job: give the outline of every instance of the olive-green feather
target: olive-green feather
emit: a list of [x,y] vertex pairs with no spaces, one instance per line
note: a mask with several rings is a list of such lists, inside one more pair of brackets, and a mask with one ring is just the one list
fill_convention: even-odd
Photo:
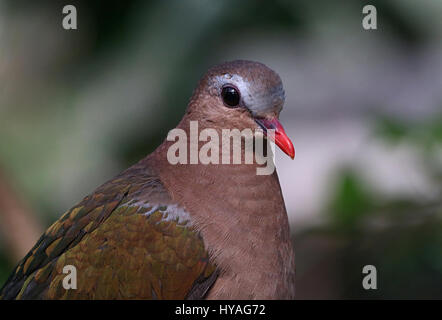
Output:
[[[216,267],[209,262],[209,257],[200,234],[186,222],[168,218],[167,208],[169,204],[165,201],[164,206],[147,207],[148,198],[166,199],[164,187],[157,178],[135,166],[108,182],[67,212],[47,230],[18,265],[0,292],[0,298],[5,299],[170,299],[203,298],[194,292],[203,294],[216,278]],[[63,273],[63,268],[68,265],[75,266],[77,279],[77,289],[64,289],[63,280],[68,275]],[[137,206],[132,200],[141,197],[146,200]]]

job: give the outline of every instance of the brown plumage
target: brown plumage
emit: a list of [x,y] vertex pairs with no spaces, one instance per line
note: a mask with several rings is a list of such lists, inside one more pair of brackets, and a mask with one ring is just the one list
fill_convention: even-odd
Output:
[[[102,186],[69,211],[49,228],[31,251],[19,264],[0,293],[0,297],[6,299],[126,299],[136,298],[157,299],[290,299],[294,297],[294,254],[290,239],[288,219],[276,171],[269,175],[256,175],[257,164],[171,164],[167,158],[167,151],[174,142],[166,140],[150,155]],[[185,115],[177,127],[190,135],[190,121],[198,121],[199,131],[209,127],[222,135],[222,129],[276,129],[275,143],[293,158],[294,149],[277,120],[284,100],[281,80],[276,73],[262,64],[248,61],[235,61],[214,67],[202,78],[190,102]],[[63,277],[62,268],[69,263],[77,268],[78,284],[76,290],[65,290],[62,285]],[[225,97],[223,91],[226,86],[239,92],[238,104],[234,105],[236,96]],[[243,156],[250,151],[243,147],[241,151]]]

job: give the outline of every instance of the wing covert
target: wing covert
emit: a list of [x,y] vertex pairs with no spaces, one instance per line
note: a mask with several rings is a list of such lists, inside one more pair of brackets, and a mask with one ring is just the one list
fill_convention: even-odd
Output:
[[[168,299],[202,299],[217,277],[216,268],[209,260],[209,256],[199,233],[192,225],[190,217],[185,210],[172,202],[161,181],[152,174],[134,166],[99,188],[66,213],[47,230],[18,265],[0,292],[0,299]],[[63,286],[63,279],[68,275],[62,272],[66,265],[73,265],[76,270],[77,289],[66,290]]]

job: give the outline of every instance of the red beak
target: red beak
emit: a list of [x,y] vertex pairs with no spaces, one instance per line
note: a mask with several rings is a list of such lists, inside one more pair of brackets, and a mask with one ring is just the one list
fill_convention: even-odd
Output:
[[265,119],[263,118],[259,119],[254,119],[263,130],[266,135],[268,129],[274,129],[275,131],[274,141],[277,146],[285,153],[294,159],[295,154],[295,150],[293,144],[286,134],[284,129],[281,124],[276,118],[272,119]]

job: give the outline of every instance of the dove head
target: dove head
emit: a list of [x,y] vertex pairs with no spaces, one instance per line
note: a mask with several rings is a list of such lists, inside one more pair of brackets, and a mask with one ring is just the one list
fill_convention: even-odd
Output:
[[292,158],[294,157],[294,147],[279,121],[279,116],[285,100],[285,95],[281,79],[277,73],[260,62],[237,60],[218,65],[213,67],[204,75],[195,91],[188,108],[188,114],[196,114],[198,118],[214,124],[221,125],[225,127],[242,129],[247,128],[253,129],[260,128],[266,133],[270,129],[274,130],[274,135],[269,135],[281,149]]

